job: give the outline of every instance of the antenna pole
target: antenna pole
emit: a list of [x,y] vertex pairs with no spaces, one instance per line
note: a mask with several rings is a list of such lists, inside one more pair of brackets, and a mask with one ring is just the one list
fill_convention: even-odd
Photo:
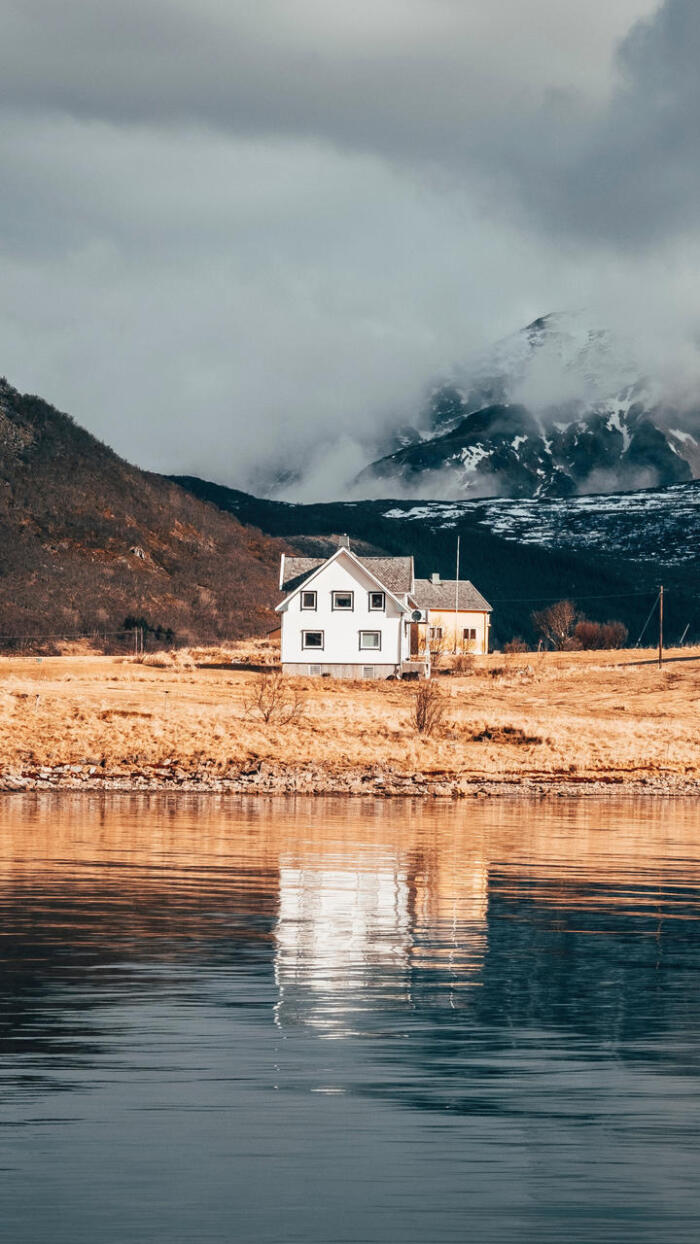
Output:
[[664,588],[661,584],[659,594],[659,647],[658,662],[660,668],[663,662],[663,634],[664,612]]
[[454,643],[454,653],[457,654],[458,639],[457,641],[458,623],[459,601],[460,556],[460,536],[458,533],[457,538],[456,567],[455,600],[455,620]]

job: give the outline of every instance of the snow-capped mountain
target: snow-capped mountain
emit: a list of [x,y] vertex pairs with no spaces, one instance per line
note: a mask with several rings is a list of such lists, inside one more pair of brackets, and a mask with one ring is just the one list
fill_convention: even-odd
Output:
[[555,314],[538,319],[435,388],[415,429],[402,427],[392,450],[363,470],[357,483],[389,491],[393,484],[411,495],[439,497],[557,497],[660,486],[687,481],[700,475],[700,444],[693,431],[699,419],[670,407],[652,381],[640,378],[640,370],[632,354],[607,331],[591,326],[583,315]]

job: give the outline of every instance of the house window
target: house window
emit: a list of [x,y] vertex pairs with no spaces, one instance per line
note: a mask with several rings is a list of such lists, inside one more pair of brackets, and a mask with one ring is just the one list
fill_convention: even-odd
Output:
[[381,646],[381,632],[377,631],[359,631],[360,647],[361,650],[380,650]]
[[351,591],[332,591],[332,609],[336,611],[352,611],[354,607],[354,593]]
[[443,627],[429,627],[429,638],[432,640],[442,640],[443,636]]
[[463,633],[463,639],[470,642],[475,641],[477,637],[477,633],[475,628],[464,628]]
[[304,611],[315,611],[317,608],[317,591],[302,591],[301,596],[301,609]]
[[324,631],[303,630],[302,633],[302,648],[307,649],[323,649],[324,645]]
[[384,611],[385,607],[385,593],[380,591],[372,592],[369,593],[369,611]]

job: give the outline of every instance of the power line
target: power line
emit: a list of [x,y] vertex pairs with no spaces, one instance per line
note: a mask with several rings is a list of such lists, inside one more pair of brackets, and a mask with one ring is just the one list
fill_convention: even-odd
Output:
[[655,599],[648,616],[645,622],[635,647],[639,647],[642,639],[656,608],[657,604],[660,599],[660,592],[658,592]]
[[[592,600],[615,599],[648,597],[650,591],[602,594],[583,594],[572,592],[571,596],[576,600]],[[549,597],[521,598],[493,598],[493,604],[508,603],[536,603],[557,602],[562,599],[561,595]]]

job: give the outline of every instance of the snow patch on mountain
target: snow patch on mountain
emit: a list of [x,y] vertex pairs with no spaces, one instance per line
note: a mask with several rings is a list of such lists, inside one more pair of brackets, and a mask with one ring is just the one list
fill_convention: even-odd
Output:
[[618,494],[581,496],[564,499],[508,499],[392,505],[382,516],[397,522],[424,525],[433,531],[450,530],[468,520],[510,541],[547,548],[662,562],[667,565],[697,564],[700,547],[700,481],[665,488]]

